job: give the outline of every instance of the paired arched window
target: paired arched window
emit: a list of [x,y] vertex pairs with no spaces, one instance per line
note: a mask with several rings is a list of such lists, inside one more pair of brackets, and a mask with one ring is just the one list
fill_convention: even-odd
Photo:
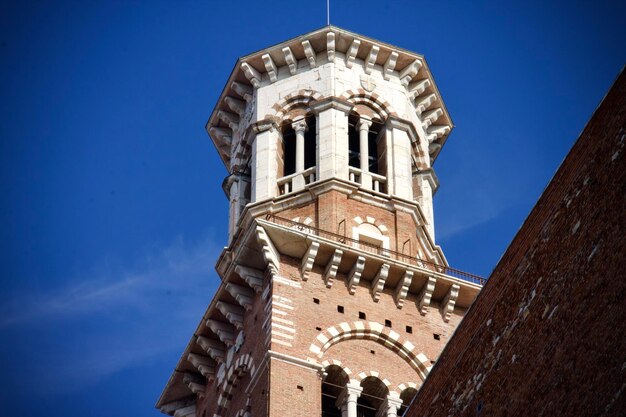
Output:
[[[378,192],[386,193],[387,174],[385,129],[382,116],[371,108],[363,104],[356,104],[348,116],[348,166],[349,180],[359,184],[364,189]],[[277,162],[278,170],[277,174],[279,194],[284,194],[302,189],[306,184],[315,181],[315,173],[317,146],[317,118],[307,107],[297,107],[291,109],[281,125],[281,139],[278,147]]]
[[356,399],[356,417],[375,417],[379,415],[393,415],[402,416],[405,412],[412,399],[417,392],[415,388],[406,388],[399,397],[395,394],[395,400],[390,401],[390,391],[386,384],[377,376],[367,376],[359,382],[350,379],[346,372],[338,365],[330,365],[325,370],[325,376],[322,382],[322,408],[321,417],[346,417],[348,413],[348,403]]

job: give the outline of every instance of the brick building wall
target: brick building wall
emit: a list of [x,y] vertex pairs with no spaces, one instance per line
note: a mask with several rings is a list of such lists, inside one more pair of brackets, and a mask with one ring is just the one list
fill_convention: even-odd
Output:
[[626,282],[624,270],[626,263],[626,76],[623,71],[596,111],[495,269],[492,275],[447,346],[407,413],[408,417],[465,416],[626,416],[626,324]]

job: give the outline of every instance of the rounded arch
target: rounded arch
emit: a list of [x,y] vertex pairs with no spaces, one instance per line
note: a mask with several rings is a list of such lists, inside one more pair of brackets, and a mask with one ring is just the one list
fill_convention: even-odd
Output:
[[362,389],[361,393],[358,399],[358,404],[361,411],[365,416],[373,416],[379,413],[386,402],[386,400],[390,393],[388,385],[377,376],[371,375],[360,380],[359,384]]
[[389,390],[389,388],[391,384],[386,378],[381,377],[379,372],[377,371],[364,371],[366,372],[361,372],[355,376],[355,380],[359,382],[359,385],[364,380],[368,378],[372,378],[373,377],[379,379]]
[[416,390],[421,386],[416,383],[412,382],[407,382],[409,383],[403,383],[398,385],[398,387],[397,387],[399,392],[403,392],[406,390],[411,388]]
[[350,380],[349,374],[350,370],[341,366],[341,362],[334,360],[329,361],[325,361],[322,363],[324,372],[322,382],[321,391],[322,415],[327,416],[341,416],[341,410],[337,403],[337,399],[340,398],[342,392]]
[[324,370],[325,370],[331,366],[336,366],[342,369],[348,377],[352,374],[352,371],[348,368],[342,365],[341,361],[332,359],[330,360],[326,360],[321,362],[321,366],[322,365]]
[[372,110],[380,121],[385,121],[390,116],[398,116],[393,110],[390,103],[375,93],[370,93],[362,89],[358,89],[354,90],[347,90],[339,97],[354,105],[358,113],[358,105],[366,106]]
[[337,326],[333,326],[320,333],[308,349],[320,359],[324,356],[325,352],[332,346],[341,341],[353,339],[362,339],[374,341],[390,349],[403,359],[415,370],[423,381],[430,370],[430,362],[425,354],[416,352],[415,346],[409,341],[404,339],[396,332],[380,323],[375,322],[358,321],[350,323],[344,322]]
[[402,402],[399,411],[398,415],[404,415],[408,407],[418,391],[415,383],[408,383],[414,386],[405,386],[404,384],[400,385],[405,387],[402,389],[399,397]]
[[364,219],[357,215],[353,220],[356,225],[353,229],[353,240],[362,241],[379,246],[385,249],[390,249],[390,239],[388,235],[388,228],[383,224],[381,222],[370,216],[366,216]]
[[253,360],[249,354],[246,354],[239,357],[226,371],[222,381],[221,382],[222,386],[217,401],[218,410],[217,411],[217,415],[221,415],[227,410],[230,403],[232,390],[236,387],[239,380],[243,378],[244,374],[248,373],[253,377],[255,373],[255,368]]
[[267,115],[266,118],[276,118],[281,121],[290,111],[299,107],[310,107],[311,104],[323,98],[321,94],[313,90],[299,90],[284,97],[274,104],[272,107],[274,114]]

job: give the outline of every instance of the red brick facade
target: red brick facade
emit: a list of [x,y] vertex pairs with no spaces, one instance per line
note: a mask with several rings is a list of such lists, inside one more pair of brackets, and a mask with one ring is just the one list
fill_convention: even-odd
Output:
[[407,415],[411,417],[462,416],[626,416],[626,327],[625,280],[626,252],[626,75],[623,71],[586,127],[507,250],[481,293],[445,349]]
[[[448,322],[444,321],[440,308],[441,300],[432,300],[427,314],[420,314],[418,295],[409,291],[402,307],[398,308],[394,295],[394,286],[385,287],[376,302],[372,296],[371,277],[376,271],[364,271],[364,277],[351,295],[347,287],[350,261],[342,262],[330,288],[325,280],[325,261],[314,264],[305,281],[301,274],[302,259],[280,255],[279,275],[266,274],[262,294],[254,298],[253,306],[245,313],[243,325],[245,340],[240,349],[232,358],[221,383],[208,383],[205,392],[197,401],[197,415],[231,417],[248,410],[252,416],[308,416],[321,414],[323,368],[335,364],[344,369],[350,379],[359,382],[369,377],[379,379],[390,391],[400,394],[407,388],[418,388],[466,311],[466,307],[456,307]],[[417,227],[412,217],[405,212],[393,212],[350,199],[340,192],[331,191],[321,195],[318,201],[277,213],[282,216],[310,224],[336,230],[336,224],[345,224],[348,230],[360,226],[353,218],[374,218],[377,226],[383,226],[392,250],[396,250],[399,241],[412,241],[414,251],[418,243],[415,232]],[[294,363],[295,357],[308,365]],[[422,278],[416,277],[414,282],[419,283]]]

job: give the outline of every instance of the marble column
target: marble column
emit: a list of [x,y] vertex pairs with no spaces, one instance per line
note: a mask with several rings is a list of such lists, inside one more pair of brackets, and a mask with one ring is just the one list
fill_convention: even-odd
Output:
[[342,412],[342,417],[357,417],[357,401],[362,391],[362,387],[356,382],[349,382],[339,396],[337,400],[337,405],[341,408]]
[[292,124],[292,128],[294,129],[296,136],[296,151],[295,172],[299,173],[305,170],[305,151],[304,136],[307,129],[306,120],[303,118],[297,118]]
[[305,180],[302,173],[305,169],[305,138],[304,136],[307,129],[306,120],[301,117],[293,121],[292,126],[296,135],[296,142],[295,173],[297,174],[292,181],[292,191],[297,191],[303,189],[305,185]]
[[368,139],[369,135],[369,129],[372,123],[371,119],[362,117],[361,118],[356,126],[359,131],[360,147],[360,155],[361,183],[364,188],[368,189],[372,189],[372,180],[369,174],[369,143]]

